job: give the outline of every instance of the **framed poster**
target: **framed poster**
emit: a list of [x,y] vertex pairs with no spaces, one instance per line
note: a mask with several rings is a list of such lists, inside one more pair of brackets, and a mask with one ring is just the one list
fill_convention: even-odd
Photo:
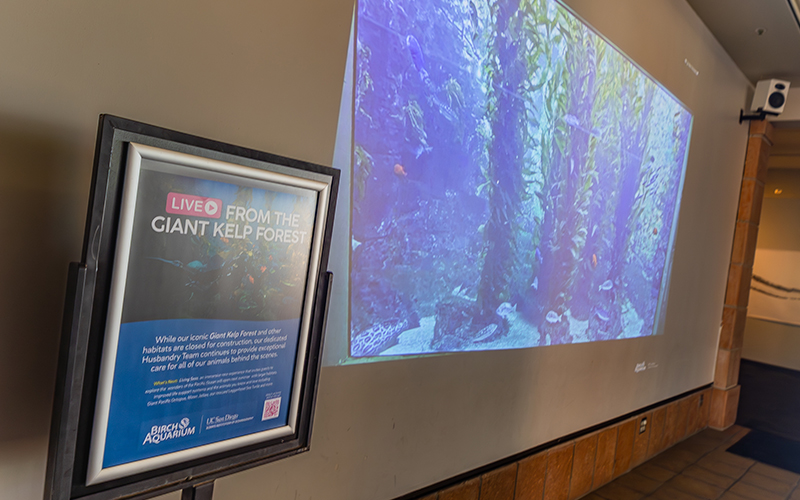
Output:
[[63,385],[57,394],[48,471],[47,498],[106,498],[135,495],[144,498],[194,484],[308,449],[330,273],[326,269],[339,172],[333,169],[203,139],[106,115],[101,120],[82,263],[73,266],[70,285],[74,292],[68,305],[59,371]]

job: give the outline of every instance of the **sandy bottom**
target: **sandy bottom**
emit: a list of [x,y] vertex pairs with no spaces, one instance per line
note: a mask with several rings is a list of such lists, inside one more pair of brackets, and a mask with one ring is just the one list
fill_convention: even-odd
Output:
[[[508,334],[500,338],[487,342],[479,342],[466,346],[458,352],[524,348],[551,344],[549,335],[542,339],[537,328],[526,321],[517,313],[513,311],[508,318],[510,328]],[[420,318],[420,326],[403,332],[399,335],[397,344],[380,353],[379,356],[391,356],[421,354],[441,352],[433,350],[430,346],[433,339],[435,320],[433,316]],[[617,338],[633,338],[651,334],[643,331],[644,320],[640,318],[630,303],[626,302],[622,308],[622,316],[623,330]],[[564,315],[565,320],[569,321],[570,331],[575,343],[583,343],[592,341],[589,335],[588,326],[589,320],[580,321],[572,317],[569,310]]]

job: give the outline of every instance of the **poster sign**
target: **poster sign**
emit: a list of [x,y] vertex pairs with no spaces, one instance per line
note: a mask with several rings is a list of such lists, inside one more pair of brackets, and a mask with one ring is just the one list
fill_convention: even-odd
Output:
[[[256,447],[278,445],[277,453],[307,446],[320,346],[320,303],[316,296],[326,262],[330,231],[329,212],[333,203],[338,172],[321,167],[297,174],[294,167],[255,160],[251,150],[242,159],[220,146],[220,152],[131,133],[130,140],[110,139],[107,149],[118,154],[120,177],[108,176],[105,210],[117,203],[118,224],[111,230],[103,217],[91,217],[86,234],[97,234],[98,253],[97,278],[99,285],[92,303],[107,303],[105,310],[92,310],[93,327],[83,335],[88,349],[100,342],[95,359],[85,358],[86,374],[96,373],[96,384],[81,388],[81,397],[94,404],[91,414],[83,410],[78,420],[76,478],[88,493],[112,481],[134,477],[156,477],[161,470],[192,462],[192,475],[198,475],[197,460],[226,458],[217,468],[235,465],[229,457],[238,450],[249,450],[248,460],[273,456]],[[88,444],[81,453],[81,431]],[[94,232],[90,225],[99,219],[101,226]],[[107,173],[115,170],[113,154]]]

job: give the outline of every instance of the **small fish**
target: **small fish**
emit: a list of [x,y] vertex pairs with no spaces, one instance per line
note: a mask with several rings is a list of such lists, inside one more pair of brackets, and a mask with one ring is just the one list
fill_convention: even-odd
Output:
[[229,239],[225,237],[223,237],[219,239],[224,243],[229,243]]
[[552,324],[557,323],[561,321],[561,316],[554,311],[553,312],[552,310],[547,313],[546,318],[547,322]]
[[477,335],[472,341],[476,343],[487,339],[494,335],[498,328],[498,325],[494,324],[490,324],[479,331]]
[[252,276],[248,274],[247,276],[250,283],[253,284],[254,284],[254,280],[253,276]]
[[420,144],[415,150],[415,159],[419,159],[422,154],[431,152],[433,148],[429,146],[426,146],[422,144]]
[[603,309],[602,308],[598,308],[595,312],[595,313],[600,320],[605,321],[609,321],[610,317],[609,313]]
[[179,268],[183,268],[184,266],[182,262],[178,260],[167,260],[162,258],[154,257],[148,257],[148,259],[163,262]]
[[543,258],[541,253],[538,247],[535,250],[535,256],[540,265],[541,264],[543,263]]
[[413,35],[408,35],[406,38],[406,44],[413,62],[423,81],[428,79],[428,73],[425,67],[423,52],[419,43]]
[[613,288],[613,283],[611,280],[607,280],[597,288],[601,291],[605,291],[610,290]]
[[497,315],[503,318],[507,318],[511,314],[516,311],[516,304],[513,305],[508,302],[503,302],[505,303],[500,304],[496,310]]
[[479,21],[477,9],[474,2],[470,0],[470,12],[471,20],[474,26],[478,26]]
[[592,265],[595,269],[597,266],[598,262],[596,254],[593,254],[592,257]]
[[580,125],[580,121],[578,117],[574,115],[570,114],[567,114],[564,119],[568,124],[574,127],[578,127]]
[[657,228],[653,228],[653,234],[656,235],[658,234],[658,230]]
[[402,165],[398,163],[394,164],[393,173],[399,177],[406,177],[407,173]]
[[261,266],[260,269],[261,273],[264,273],[266,271],[267,267],[265,266]]
[[534,290],[538,290],[538,277],[539,276],[535,277],[532,284],[531,285],[532,288],[534,288]]

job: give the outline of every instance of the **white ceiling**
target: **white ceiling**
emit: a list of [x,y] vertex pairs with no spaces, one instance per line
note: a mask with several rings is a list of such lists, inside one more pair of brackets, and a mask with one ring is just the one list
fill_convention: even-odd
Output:
[[[790,0],[687,0],[691,6],[747,77],[754,83],[761,79],[776,78],[790,80],[793,87],[800,88],[800,28],[790,6]],[[765,30],[762,35],[756,34],[759,29]]]

